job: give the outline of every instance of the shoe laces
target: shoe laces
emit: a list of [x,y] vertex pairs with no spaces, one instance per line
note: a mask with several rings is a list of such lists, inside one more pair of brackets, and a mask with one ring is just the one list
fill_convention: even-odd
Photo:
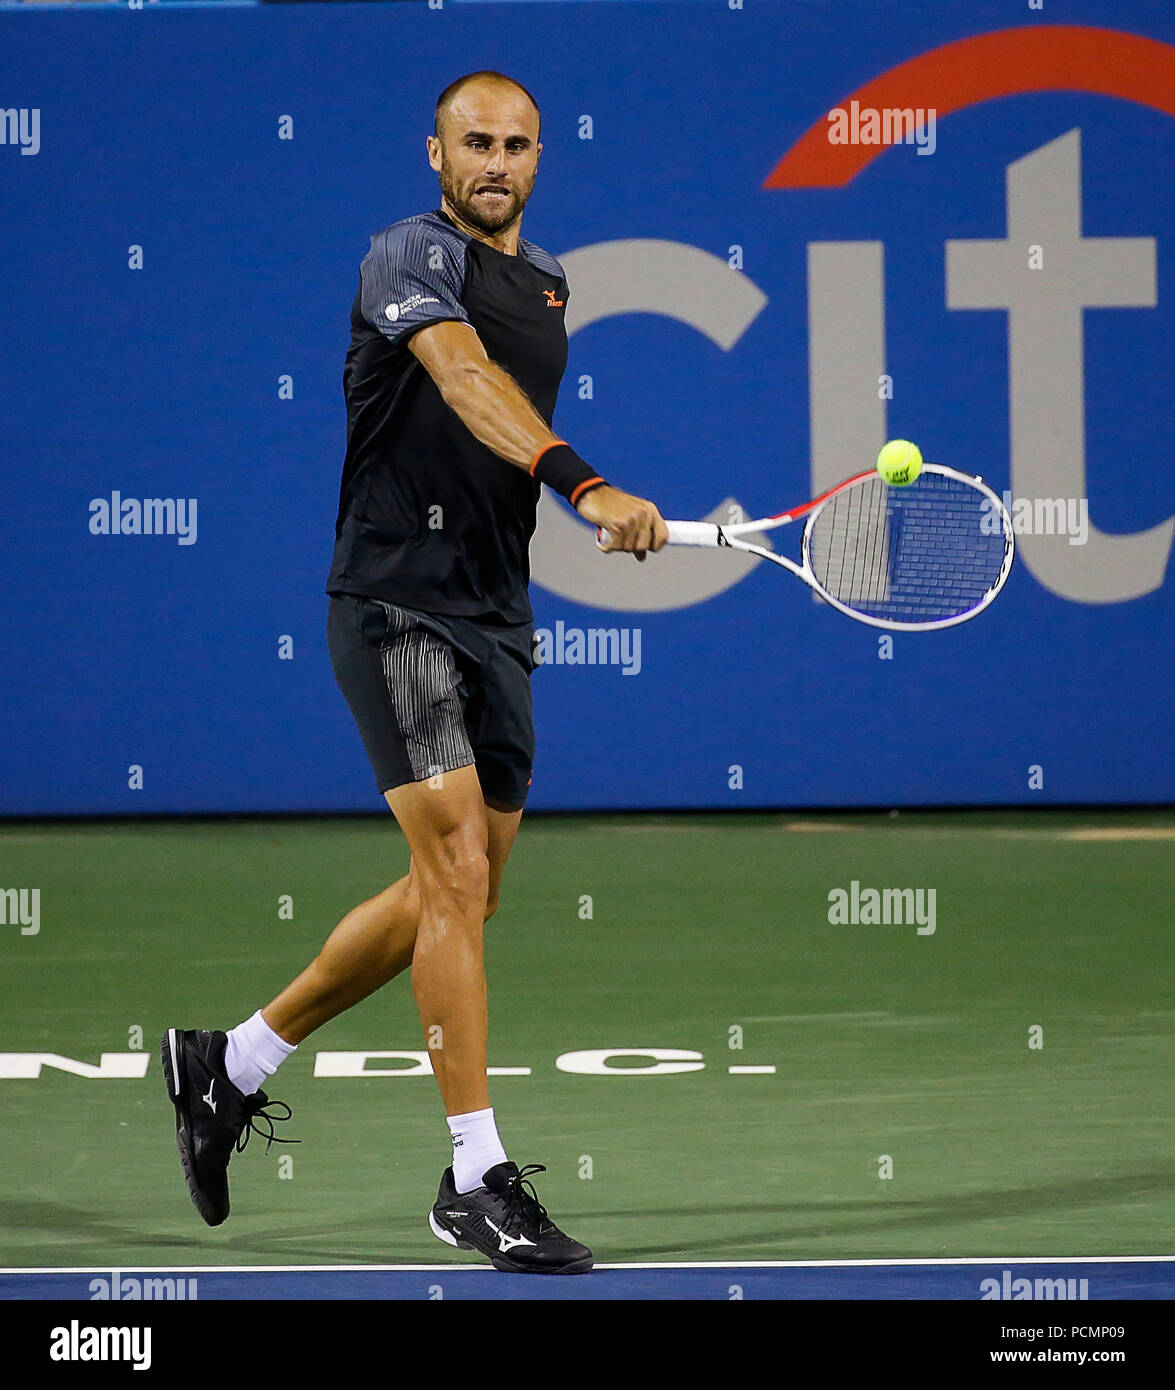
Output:
[[286,1102],[271,1101],[264,1092],[259,1091],[245,1097],[243,1112],[244,1125],[235,1145],[237,1153],[243,1152],[248,1142],[251,1133],[256,1132],[266,1140],[266,1155],[273,1142],[286,1143],[300,1143],[297,1139],[276,1136],[275,1122],[284,1122],[292,1118],[292,1110]]
[[529,1174],[546,1171],[545,1165],[531,1164],[523,1167],[509,1179],[504,1194],[508,1210],[512,1214],[516,1214],[525,1222],[532,1222],[540,1231],[549,1221],[548,1212],[538,1199],[536,1190],[528,1178]]

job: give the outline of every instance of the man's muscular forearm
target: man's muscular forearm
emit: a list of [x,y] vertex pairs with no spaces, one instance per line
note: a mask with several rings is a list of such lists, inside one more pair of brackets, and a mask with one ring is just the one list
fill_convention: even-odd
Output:
[[468,364],[446,380],[442,390],[443,399],[481,443],[511,463],[528,470],[538,451],[557,439],[520,386],[506,370],[488,358],[483,362]]
[[[512,375],[490,359],[470,325],[447,321],[425,327],[410,340],[409,347],[431,376],[443,398],[478,441],[515,466],[530,471],[536,458],[560,442]],[[584,518],[606,530],[611,538],[605,549],[632,551],[642,560],[647,549],[659,550],[668,538],[664,522],[653,504],[595,480],[596,487],[583,491],[569,486],[567,477],[544,477],[542,471],[560,453],[566,456],[556,467],[571,470],[571,482],[576,482],[575,469],[590,473],[571,449],[550,449],[535,476],[560,488]]]
[[[480,442],[513,464],[528,470],[538,452],[559,439],[547,426],[517,382],[503,368],[488,359],[467,368],[448,382],[442,397]],[[664,523],[653,504],[607,485],[588,492],[573,503],[583,517],[607,529],[611,539],[606,549],[632,551],[642,560],[647,550],[659,550],[667,538]]]

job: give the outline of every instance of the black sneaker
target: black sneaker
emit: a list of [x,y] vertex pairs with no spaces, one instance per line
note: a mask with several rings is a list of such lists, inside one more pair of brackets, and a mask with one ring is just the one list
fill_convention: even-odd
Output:
[[[266,1153],[275,1139],[274,1122],[290,1119],[291,1111],[283,1102],[271,1102],[262,1090],[247,1096],[227,1078],[223,1065],[227,1038],[224,1032],[170,1029],[162,1036],[161,1049],[163,1072],[176,1117],[176,1140],[186,1182],[195,1206],[206,1223],[216,1227],[229,1216],[227,1166],[234,1150],[242,1152],[254,1130],[266,1139]],[[262,1108],[272,1104],[286,1113],[268,1113]]]
[[461,1249],[476,1249],[487,1255],[496,1269],[514,1273],[573,1274],[588,1272],[594,1264],[590,1249],[568,1237],[551,1222],[526,1175],[546,1170],[543,1165],[529,1164],[520,1170],[513,1162],[501,1162],[483,1174],[483,1186],[462,1195],[456,1192],[452,1168],[444,1170],[436,1203],[429,1215],[429,1225],[436,1237]]

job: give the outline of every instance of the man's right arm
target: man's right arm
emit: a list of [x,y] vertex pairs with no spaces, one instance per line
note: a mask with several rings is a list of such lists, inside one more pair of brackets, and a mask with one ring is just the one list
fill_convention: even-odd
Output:
[[[406,346],[427,370],[447,405],[454,411],[478,441],[514,465],[528,471],[542,450],[559,442],[514,378],[489,358],[473,326],[452,320],[427,325],[412,334]],[[611,539],[606,549],[633,552],[642,560],[647,550],[658,551],[665,543],[668,532],[657,508],[651,503],[604,484],[584,493],[573,505],[585,519],[608,530]]]

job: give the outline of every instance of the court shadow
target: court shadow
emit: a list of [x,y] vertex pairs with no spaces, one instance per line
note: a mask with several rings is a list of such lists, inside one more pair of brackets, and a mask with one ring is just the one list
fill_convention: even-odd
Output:
[[[833,1238],[855,1238],[861,1258],[893,1255],[893,1233],[927,1231],[920,1248],[942,1254],[941,1243],[931,1234],[938,1228],[994,1221],[1005,1223],[998,1243],[1008,1241],[1007,1228],[1019,1218],[1175,1197],[1175,1182],[1168,1168],[1160,1167],[1037,1185],[942,1195],[922,1200],[879,1197],[876,1202],[823,1200],[770,1203],[731,1203],[704,1207],[707,1219],[724,1217],[738,1224],[738,1230],[691,1245],[687,1237],[672,1243],[614,1242],[605,1258],[627,1260],[661,1257],[697,1258],[731,1252],[737,1257],[802,1257],[807,1249]],[[225,1243],[237,1254],[279,1255],[290,1262],[394,1263],[403,1248],[418,1249],[424,1229],[422,1218],[381,1221],[377,1240],[373,1240],[370,1219],[238,1234]],[[673,1207],[561,1211],[560,1223],[572,1232],[587,1222],[607,1220],[643,1227],[650,1221],[686,1234],[686,1223],[698,1210],[684,1205]],[[438,1247],[437,1254],[451,1259],[456,1254]]]
[[[397,1252],[406,1248],[417,1250],[425,1239],[436,1244],[438,1258],[458,1255],[430,1236],[424,1215],[413,1218],[391,1219],[378,1223],[378,1238],[374,1239],[372,1219],[276,1229],[262,1232],[242,1232],[231,1237],[224,1243],[238,1258],[251,1254],[282,1258],[282,1262],[383,1264],[397,1263]],[[470,1256],[475,1263],[481,1257]]]
[[[859,1237],[861,1258],[892,1255],[891,1233],[993,1221],[1005,1223],[999,1238],[1001,1247],[1009,1240],[1008,1227],[1018,1219],[1069,1211],[1175,1197],[1175,1179],[1169,1166],[1126,1172],[1109,1172],[1064,1182],[941,1195],[922,1200],[880,1196],[876,1202],[852,1201],[787,1202],[771,1204],[737,1204],[705,1208],[708,1214],[771,1219],[771,1229],[748,1231],[745,1226],[728,1236],[705,1239],[704,1248],[688,1247],[691,1257],[732,1249],[744,1254],[758,1247],[770,1246],[770,1253],[779,1257],[782,1248],[799,1256],[805,1243],[821,1243],[831,1237]],[[681,1207],[653,1209],[645,1208],[590,1213],[591,1217],[644,1223],[651,1218],[678,1222],[689,1212]],[[625,1243],[625,1259],[687,1253],[680,1240],[672,1244]],[[875,1247],[870,1245],[870,1237],[882,1238]],[[932,1239],[923,1245],[929,1251]]]
[[[992,1254],[989,1248],[945,1251],[935,1230],[991,1222],[1002,1223],[997,1242],[1002,1249],[1013,1241],[1016,1221],[1091,1208],[1111,1209],[1123,1203],[1170,1201],[1175,1195],[1175,1180],[1167,1165],[1124,1172],[1105,1172],[1071,1180],[912,1199],[879,1195],[877,1200],[826,1200],[573,1210],[560,1212],[560,1224],[574,1232],[588,1222],[615,1221],[621,1234],[600,1257],[606,1260],[677,1258],[799,1258],[835,1237],[842,1249],[846,1238],[853,1240],[853,1256],[863,1258],[892,1256],[897,1232],[926,1233],[916,1244],[928,1254]],[[104,1261],[103,1248],[173,1252],[167,1263],[183,1263],[182,1256],[207,1258],[213,1241],[225,1264],[252,1254],[280,1263],[395,1263],[400,1250],[420,1251],[427,1230],[423,1214],[388,1218],[373,1226],[372,1217],[311,1225],[292,1225],[288,1213],[259,1230],[260,1213],[242,1213],[251,1228],[234,1232],[197,1229],[189,1236],[154,1232],[78,1206],[38,1199],[0,1199],[0,1231],[20,1238],[15,1258],[28,1257],[30,1245],[40,1264]],[[708,1225],[724,1218],[735,1226],[730,1233],[690,1242],[690,1221],[702,1209]],[[651,1221],[680,1236],[672,1242],[643,1242],[638,1237]],[[479,1262],[480,1257],[440,1248],[435,1252],[456,1265]],[[14,1252],[0,1236],[0,1262],[12,1263]],[[638,1238],[627,1242],[621,1232],[630,1222]],[[37,1249],[39,1233],[51,1247]],[[1075,1254],[1070,1248],[1052,1254]]]
[[[18,1199],[0,1199],[0,1233],[42,1233],[46,1238],[68,1236],[79,1242],[136,1247],[200,1248],[204,1244],[198,1238],[148,1232],[140,1226],[123,1224],[82,1207],[40,1199]],[[54,1253],[72,1253],[69,1246],[54,1241]],[[0,1235],[0,1251],[6,1243]]]

